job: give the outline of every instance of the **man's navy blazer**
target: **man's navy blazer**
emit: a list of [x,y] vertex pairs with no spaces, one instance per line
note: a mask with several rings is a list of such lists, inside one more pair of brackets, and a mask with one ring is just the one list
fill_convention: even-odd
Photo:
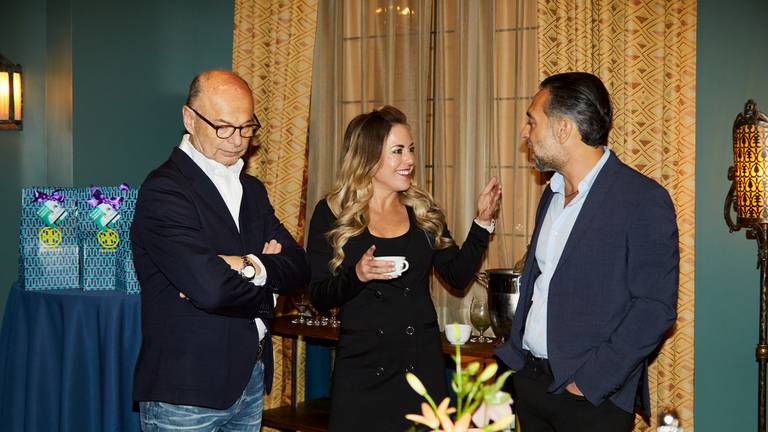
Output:
[[[168,403],[226,409],[239,398],[247,385],[258,356],[259,336],[254,317],[262,318],[268,327],[273,314],[273,293],[283,293],[304,287],[308,280],[308,269],[304,252],[276,217],[263,184],[255,178],[244,173],[240,175],[243,193],[238,230],[227,207],[214,184],[189,156],[175,147],[169,159],[149,175],[140,189],[131,235],[135,266],[142,290],[142,344],[134,376],[134,399],[138,401],[162,401]],[[266,285],[260,288],[245,280],[217,255],[241,255],[254,254],[261,260],[268,274]],[[265,385],[268,392],[271,387],[273,365],[271,339],[267,334],[262,358],[265,368]],[[275,238],[282,246],[281,254],[262,255],[263,244]],[[180,299],[179,292],[185,293],[189,300]]]
[[[647,374],[648,358],[657,348],[676,318],[679,261],[678,236],[674,207],[667,191],[654,181],[631,169],[611,153],[591,188],[569,236],[549,286],[547,329],[547,349],[554,380],[548,391],[560,392],[573,380],[591,403],[598,405],[607,399],[626,411],[633,412],[638,403],[649,414],[649,398]],[[521,370],[525,363],[525,352],[522,347],[522,338],[533,295],[534,283],[540,272],[535,257],[541,226],[554,192],[546,186],[538,207],[535,227],[522,276],[519,301],[508,342],[497,349],[495,354],[514,370]]]

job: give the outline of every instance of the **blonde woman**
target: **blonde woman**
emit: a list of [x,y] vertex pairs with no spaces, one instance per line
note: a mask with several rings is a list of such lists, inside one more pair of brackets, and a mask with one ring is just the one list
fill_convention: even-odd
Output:
[[[444,214],[428,194],[412,182],[415,165],[414,145],[405,115],[393,106],[386,107],[358,116],[348,125],[344,139],[344,159],[334,188],[315,208],[310,225],[308,248],[312,277],[309,289],[311,302],[319,309],[341,307],[342,331],[337,350],[332,392],[330,431],[402,431],[408,427],[404,414],[419,411],[420,397],[409,388],[405,378],[406,371],[415,372],[438,401],[447,395],[447,383],[437,320],[429,289],[429,279],[433,266],[445,282],[458,289],[466,288],[479,267],[487,247],[501,193],[500,185],[495,177],[489,181],[478,199],[477,217],[462,247],[457,247],[446,226]],[[392,260],[375,260],[377,256],[404,256],[409,264],[408,270],[398,273]]]

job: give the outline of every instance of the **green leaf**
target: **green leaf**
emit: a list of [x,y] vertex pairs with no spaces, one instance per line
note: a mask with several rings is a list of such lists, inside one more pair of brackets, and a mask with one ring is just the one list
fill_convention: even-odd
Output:
[[492,388],[494,393],[501,390],[504,384],[510,375],[511,375],[512,371],[506,371],[501,375],[497,378],[496,382],[490,387]]

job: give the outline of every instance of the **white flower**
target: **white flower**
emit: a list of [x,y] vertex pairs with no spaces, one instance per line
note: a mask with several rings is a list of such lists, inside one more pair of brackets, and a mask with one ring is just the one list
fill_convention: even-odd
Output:
[[[493,399],[501,402],[496,404],[490,403],[486,404],[484,400],[474,413],[472,417],[473,422],[476,426],[481,427],[488,425],[492,422],[497,422],[492,426],[500,428],[494,430],[498,430],[502,429],[514,421],[514,417],[512,413],[511,406],[512,401],[505,392],[498,391]],[[502,420],[507,422],[502,426]]]

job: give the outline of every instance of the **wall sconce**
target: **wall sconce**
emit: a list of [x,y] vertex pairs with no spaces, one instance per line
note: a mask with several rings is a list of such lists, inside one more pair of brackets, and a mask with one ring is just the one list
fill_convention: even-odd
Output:
[[0,130],[22,130],[22,67],[12,62],[0,54]]
[[[756,359],[758,363],[758,431],[766,432],[766,365],[768,361],[768,290],[766,275],[768,268],[768,117],[757,110],[754,100],[748,100],[742,113],[737,114],[733,127],[733,139],[734,165],[728,168],[728,178],[732,183],[725,200],[724,214],[726,222],[731,232],[746,228],[746,238],[757,240],[758,263],[760,277],[759,341],[756,348]],[[734,224],[731,214],[732,209],[738,216]]]

